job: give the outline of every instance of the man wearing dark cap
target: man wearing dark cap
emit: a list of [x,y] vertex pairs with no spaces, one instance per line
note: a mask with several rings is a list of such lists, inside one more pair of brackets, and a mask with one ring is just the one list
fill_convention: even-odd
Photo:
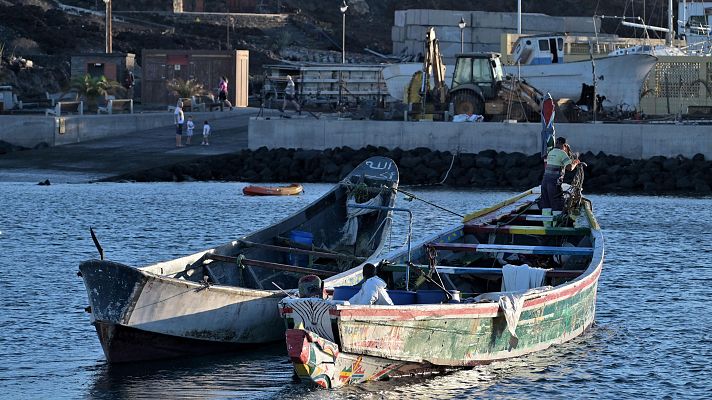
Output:
[[572,159],[569,153],[569,149],[565,138],[559,136],[555,142],[555,147],[547,153],[546,164],[541,186],[541,198],[540,205],[543,215],[547,215],[547,211],[554,214],[560,214],[563,209],[564,204],[563,193],[561,186],[564,174],[566,170],[572,171],[579,163],[578,159]]

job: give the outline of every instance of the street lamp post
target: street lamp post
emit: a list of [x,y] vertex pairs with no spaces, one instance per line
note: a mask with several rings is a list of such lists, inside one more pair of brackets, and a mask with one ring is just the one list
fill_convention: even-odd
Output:
[[231,49],[230,38],[230,30],[231,28],[234,24],[234,19],[233,17],[228,15],[227,20],[227,32],[226,45],[226,49],[229,50]]
[[348,8],[348,6],[345,0],[344,0],[341,6],[340,5],[340,10],[342,14],[342,64],[345,63],[345,14]]
[[464,28],[466,27],[466,23],[463,16],[461,19],[458,24],[461,34],[461,53],[464,53]]
[[106,6],[106,10],[105,12],[106,18],[105,27],[106,31],[105,36],[105,52],[110,54],[112,51],[112,9],[111,0],[103,0]]
[[[342,14],[342,64],[345,64],[345,14],[348,8],[348,6],[345,0],[343,0],[342,4],[340,7],[340,11]],[[340,108],[342,104],[342,98],[343,76],[343,69],[339,69],[339,95],[338,102]]]

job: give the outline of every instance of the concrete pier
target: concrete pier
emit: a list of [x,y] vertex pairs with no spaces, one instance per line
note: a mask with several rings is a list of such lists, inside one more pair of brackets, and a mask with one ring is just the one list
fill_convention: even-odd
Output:
[[[191,113],[197,123],[192,145],[180,148],[175,147],[175,132],[171,113],[154,113],[108,116],[70,116],[66,118],[65,134],[56,133],[55,118],[34,116],[0,116],[0,140],[35,150],[12,151],[0,155],[0,181],[11,182],[36,182],[47,179],[54,183],[76,183],[98,180],[132,171],[170,166],[179,163],[202,158],[237,152],[247,147],[247,132],[248,118],[257,114],[259,109],[236,109],[231,112]],[[203,120],[208,120],[212,128],[210,146],[201,146]]]
[[[18,146],[32,148],[42,144],[51,147],[105,138],[109,138],[163,127],[168,127],[174,124],[172,112],[101,115],[70,115],[57,117],[47,116],[7,115],[0,115],[0,140]],[[236,113],[218,112],[185,112],[186,117],[192,115],[197,124],[205,120],[213,121],[224,118],[234,117]]]
[[[248,145],[250,149],[257,149],[263,146],[270,148],[296,148],[318,150],[347,146],[356,149],[369,145],[394,149],[408,150],[423,147],[434,150],[469,153],[476,153],[486,150],[532,154],[539,152],[541,123],[475,123],[419,122],[319,119],[283,119],[277,118],[263,119],[253,118],[249,120]],[[674,157],[680,155],[689,158],[701,153],[708,159],[712,158],[712,126],[665,124],[556,124],[556,135],[566,137],[574,150],[580,152],[604,153],[634,159],[646,159],[656,156]]]

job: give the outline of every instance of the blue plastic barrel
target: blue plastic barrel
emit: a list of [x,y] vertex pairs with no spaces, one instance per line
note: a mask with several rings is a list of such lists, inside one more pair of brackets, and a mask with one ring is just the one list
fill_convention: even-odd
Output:
[[339,286],[335,287],[334,286],[333,300],[348,300],[356,294],[358,293],[361,287],[359,286]]
[[[441,290],[417,290],[417,304],[439,304],[445,301],[446,297],[445,293]],[[460,292],[457,290],[450,290],[452,297],[451,302],[460,302]]]
[[387,292],[394,304],[395,305],[417,304],[417,297],[416,292],[401,290],[387,290]]
[[[294,230],[289,233],[289,239],[294,242],[307,246],[311,246],[313,242],[313,235],[311,232],[301,231]],[[289,263],[296,266],[306,266],[308,263],[308,255],[299,255],[290,253],[288,256]]]

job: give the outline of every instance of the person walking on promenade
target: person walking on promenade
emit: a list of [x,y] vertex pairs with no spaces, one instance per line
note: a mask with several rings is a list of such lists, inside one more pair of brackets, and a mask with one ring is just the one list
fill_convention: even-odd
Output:
[[301,108],[297,101],[296,102],[296,97],[295,84],[291,76],[292,75],[287,75],[287,84],[285,88],[285,95],[281,111],[283,112],[286,110],[287,102],[291,102],[295,107],[296,111],[301,115]]
[[579,164],[579,160],[571,157],[570,149],[564,137],[557,137],[555,143],[555,147],[548,152],[546,159],[546,163],[545,170],[541,184],[541,197],[540,206],[542,210],[542,215],[547,215],[551,214],[558,215],[563,211],[564,202],[562,186],[563,178],[566,170],[571,171]]
[[182,108],[182,103],[179,98],[174,114],[174,120],[176,128],[176,147],[183,147],[182,140],[183,126],[185,122],[184,115]]
[[127,71],[125,77],[124,81],[124,85],[123,85],[126,90],[128,99],[132,99],[133,97],[133,90],[135,83],[135,78],[132,71]]
[[203,134],[202,132],[203,137],[203,141],[202,141],[201,145],[209,145],[209,139],[211,128],[208,121],[206,121],[208,120],[204,121],[203,130]]
[[218,96],[220,101],[220,105],[221,111],[224,111],[224,106],[227,105],[232,112],[232,106],[231,102],[227,99],[228,93],[228,81],[227,77],[223,76],[220,80],[219,87],[218,86],[219,91]]
[[189,115],[186,124],[186,145],[190,145],[194,130],[195,124],[194,126],[193,117]]

